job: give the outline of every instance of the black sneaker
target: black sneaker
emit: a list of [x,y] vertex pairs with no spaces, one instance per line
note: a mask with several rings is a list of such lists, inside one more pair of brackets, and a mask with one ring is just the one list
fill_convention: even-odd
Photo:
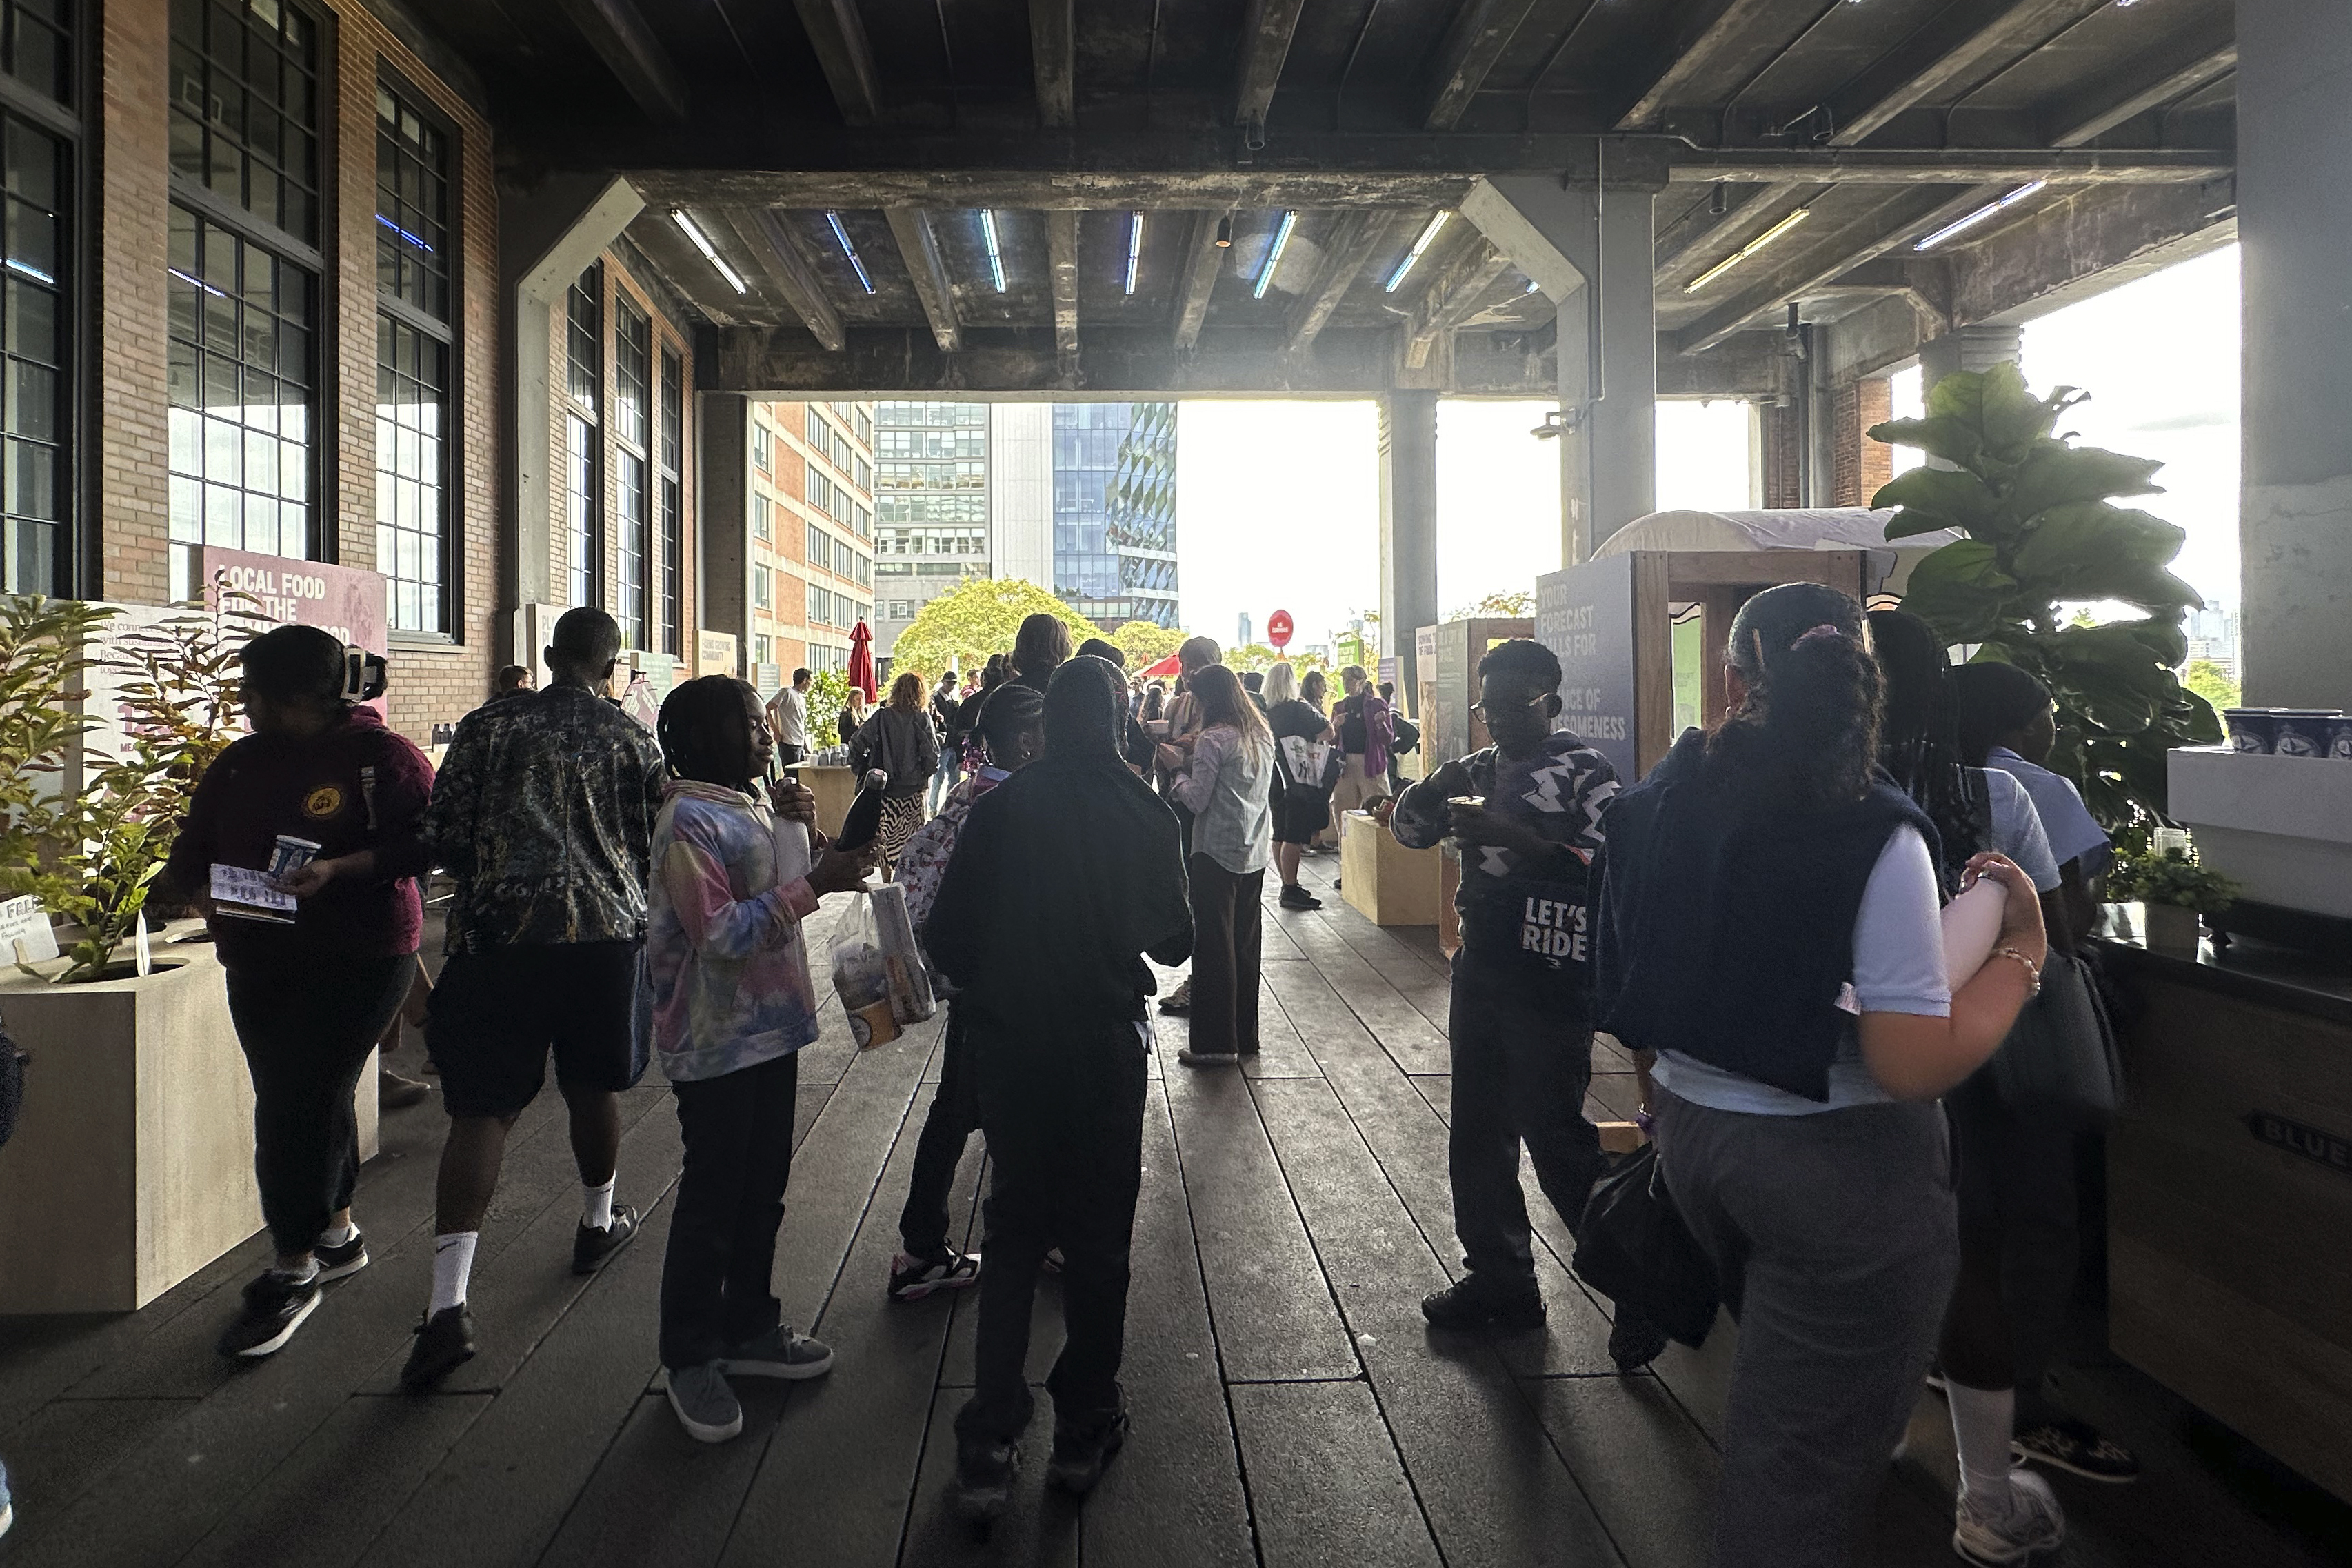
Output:
[[402,1388],[412,1393],[425,1393],[453,1370],[476,1354],[471,1317],[463,1302],[426,1317],[415,1331],[416,1340],[401,1374]]
[[280,1349],[316,1309],[321,1297],[317,1274],[302,1280],[271,1268],[245,1286],[239,1313],[219,1338],[217,1349],[224,1355],[251,1358],[266,1357]]
[[2011,1444],[2016,1461],[2056,1468],[2089,1480],[2123,1485],[2138,1479],[2140,1465],[2131,1451],[2107,1438],[2088,1424],[2070,1418],[2039,1424],[2020,1432]]
[[972,1524],[986,1525],[1002,1517],[1007,1509],[1019,1466],[1018,1446],[1009,1439],[960,1439],[952,1500],[961,1516]]
[[576,1275],[593,1274],[633,1239],[638,1228],[638,1215],[627,1205],[616,1204],[614,1207],[610,1226],[599,1230],[583,1224],[576,1228],[572,1271]]
[[321,1243],[314,1247],[313,1255],[319,1267],[318,1282],[323,1284],[345,1278],[367,1267],[370,1261],[363,1235],[355,1228],[352,1237],[341,1246],[331,1246]]
[[1281,889],[1278,901],[1281,908],[1294,910],[1309,911],[1324,908],[1322,901],[1306,889],[1302,885],[1285,885]]
[[1465,1275],[1461,1280],[1423,1298],[1422,1310],[1432,1326],[1445,1329],[1497,1329],[1508,1331],[1539,1328],[1546,1321],[1546,1306],[1532,1282],[1522,1288],[1501,1289],[1477,1282],[1475,1276]]
[[1111,1458],[1120,1450],[1129,1431],[1129,1418],[1122,1393],[1119,1407],[1109,1415],[1085,1425],[1056,1423],[1047,1473],[1047,1482],[1081,1498],[1095,1487]]
[[1633,1373],[1646,1366],[1666,1349],[1669,1335],[1638,1309],[1618,1302],[1607,1349],[1620,1371]]
[[894,1255],[887,1293],[891,1300],[905,1302],[919,1301],[937,1292],[966,1289],[978,1281],[981,1267],[980,1256],[961,1253],[950,1247],[942,1247],[937,1254],[918,1257],[902,1251]]

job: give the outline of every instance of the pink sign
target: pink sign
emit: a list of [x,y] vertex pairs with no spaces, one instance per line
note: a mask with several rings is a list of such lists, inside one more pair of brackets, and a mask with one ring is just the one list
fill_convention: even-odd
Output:
[[[221,609],[219,594],[224,590],[249,596],[229,607],[262,620],[320,627],[345,644],[380,655],[389,655],[386,580],[377,572],[206,545],[201,552],[199,563],[209,603]],[[369,703],[382,715],[387,710],[384,700]]]

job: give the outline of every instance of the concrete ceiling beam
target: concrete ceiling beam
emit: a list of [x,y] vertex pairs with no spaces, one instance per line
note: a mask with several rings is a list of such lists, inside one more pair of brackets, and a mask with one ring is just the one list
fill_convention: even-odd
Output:
[[2106,0],[1956,0],[1822,102],[1830,118],[1829,143],[1840,147],[1856,146],[1911,108],[1948,103],[2110,2]]
[[1078,266],[1077,248],[1079,213],[1068,209],[1046,213],[1048,233],[1054,324],[1057,355],[1067,371],[1075,372],[1079,345]]
[[2234,173],[2235,154],[2228,149],[2076,149],[2041,151],[2031,149],[1833,149],[1813,150],[1734,148],[1688,151],[1675,158],[1667,178],[1674,184],[1728,182],[1779,183],[1791,180],[1875,184],[2020,183],[2039,178],[2059,183],[2154,184],[2170,183],[2200,184]]
[[1199,341],[1215,282],[1221,270],[1225,252],[1214,244],[1218,224],[1224,211],[1196,211],[1179,289],[1172,336],[1173,345],[1180,353],[1192,350]]
[[1389,241],[1398,224],[1394,214],[1347,213],[1325,243],[1322,264],[1313,282],[1296,302],[1286,325],[1286,344],[1293,352],[1309,348],[1355,280]]
[[1761,25],[1787,0],[1704,0],[1677,17],[1654,58],[1648,84],[1615,123],[1620,131],[1654,130],[1667,109],[1706,101],[1694,91],[1694,83],[1736,59],[1743,63],[1743,76],[1751,78],[1776,58],[1781,47]]
[[952,354],[962,347],[951,282],[927,211],[911,205],[893,205],[884,209],[887,219],[940,350]]
[[631,0],[561,0],[562,10],[648,119],[658,124],[676,125],[687,120],[688,100],[684,80]]
[[[1550,398],[1559,388],[1549,350],[1537,348],[1538,332],[1527,331],[1457,331],[1441,377],[1401,377],[1395,326],[1333,327],[1324,331],[1312,356],[1287,353],[1277,335],[1255,328],[1211,328],[1189,349],[1178,351],[1164,327],[1091,324],[1081,348],[1078,371],[1087,396],[1105,398],[1272,395],[1360,398],[1395,390],[1402,379],[1461,395]],[[852,325],[845,355],[819,352],[796,328],[730,327],[718,330],[714,390],[765,398],[798,399],[817,395],[998,397],[1068,396],[1070,391],[1050,334],[1042,329],[967,328],[963,350],[947,355],[921,328]]]
[[746,252],[754,258],[771,288],[783,299],[816,339],[829,352],[839,353],[846,343],[842,319],[826,294],[819,273],[795,237],[783,226],[773,208],[761,207],[736,216],[731,224]]
[[1980,187],[1958,195],[1924,189],[1891,193],[1884,203],[1863,216],[1793,249],[1774,267],[1743,280],[1736,271],[1728,279],[1738,291],[1674,334],[1678,353],[1703,353],[1757,320],[1813,292],[1830,292],[1834,280],[1858,267],[1979,205],[1998,191]]
[[794,6],[830,88],[845,124],[856,128],[876,124],[882,118],[882,95],[871,45],[855,0],[794,0]]
[[1727,250],[1744,244],[1797,205],[1807,187],[1796,184],[1733,184],[1723,186],[1723,213],[1714,213],[1708,201],[1698,201],[1693,210],[1670,222],[1658,235],[1654,250],[1654,277],[1661,287],[1685,281]]
[[1255,132],[1262,142],[1265,124],[1306,0],[1250,0],[1243,29],[1236,75],[1234,125]]
[[1034,80],[1041,123],[1047,128],[1067,128],[1075,125],[1075,81],[1076,68],[1075,0],[1030,0],[1028,14]]
[[1423,119],[1425,129],[1446,132],[1457,125],[1534,5],[1534,0],[1464,0],[1441,45],[1431,74],[1428,107]]
[[2210,16],[2114,70],[2104,89],[2056,100],[2043,118],[2048,142],[2058,147],[2079,147],[2141,113],[2172,102],[2209,84],[2235,68],[2237,58],[2233,14],[2227,11]]

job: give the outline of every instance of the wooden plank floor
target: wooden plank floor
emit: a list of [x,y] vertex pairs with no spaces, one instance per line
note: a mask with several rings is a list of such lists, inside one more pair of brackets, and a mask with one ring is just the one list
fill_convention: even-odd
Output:
[[[133,1316],[0,1321],[0,1445],[16,1488],[19,1520],[0,1564],[1618,1564],[1665,1568],[1703,1563],[1731,1332],[1629,1378],[1608,1363],[1606,1314],[1566,1272],[1567,1235],[1529,1179],[1548,1330],[1496,1342],[1425,1332],[1416,1300],[1458,1268],[1445,1180],[1446,976],[1430,931],[1376,929],[1328,889],[1320,914],[1266,910],[1264,1057],[1242,1074],[1181,1068],[1182,1022],[1161,1019],[1146,1121],[1125,1377],[1136,1420],[1131,1443],[1083,1507],[1042,1488],[1050,1406],[1041,1407],[1014,1514],[982,1543],[945,1507],[953,1415],[971,1380],[972,1300],[893,1306],[882,1291],[918,1133],[936,1075],[937,1022],[881,1050],[852,1051],[836,1005],[803,1058],[797,1153],[776,1276],[789,1315],[836,1346],[832,1376],[791,1388],[747,1384],[744,1436],[717,1448],[688,1441],[661,1397],[655,1339],[656,1288],[678,1150],[676,1120],[658,1085],[625,1096],[620,1196],[647,1213],[644,1239],[590,1282],[567,1272],[576,1199],[558,1100],[547,1093],[519,1124],[474,1276],[482,1354],[430,1398],[403,1397],[394,1381],[427,1286],[432,1178],[443,1122],[433,1106],[391,1115],[356,1205],[376,1262],[341,1285],[280,1356],[239,1367],[215,1357],[211,1342],[268,1249],[259,1237]],[[2352,1563],[2352,1515],[2113,1363],[2068,1370],[2077,1401],[2147,1459],[2147,1480],[2118,1489],[2057,1480],[2074,1523],[2067,1564]],[[1951,1445],[1942,1405],[1925,1396],[1877,1507],[1872,1563],[1948,1563]],[[1633,1103],[1629,1063],[1603,1045],[1590,1110],[1619,1116]],[[983,1153],[975,1139],[958,1177],[955,1226],[975,1245]],[[1030,1375],[1041,1384],[1059,1338],[1055,1289],[1041,1289]]]

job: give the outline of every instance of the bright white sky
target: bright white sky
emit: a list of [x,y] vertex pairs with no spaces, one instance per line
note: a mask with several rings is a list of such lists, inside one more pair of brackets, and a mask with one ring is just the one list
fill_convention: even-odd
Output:
[[[1200,400],[1179,405],[1178,522],[1184,626],[1230,643],[1245,611],[1257,638],[1275,607],[1293,613],[1298,646],[1323,644],[1379,600],[1377,409],[1371,402]],[[2175,569],[2214,601],[2237,601],[2239,255],[2233,247],[2108,291],[2029,324],[2023,340],[2023,371],[2036,392],[2064,383],[2095,394],[2063,424],[2086,444],[2166,459],[2166,494],[2134,502],[2184,527],[2190,538]],[[1447,616],[1495,591],[1525,590],[1560,562],[1557,447],[1530,436],[1549,403],[1462,399],[1442,402],[1439,412],[1439,605]],[[1663,402],[1658,408],[1657,503],[1662,508],[1740,508],[1749,504],[1748,405],[1727,402]],[[1916,373],[1898,380],[1897,399],[1916,398]]]

